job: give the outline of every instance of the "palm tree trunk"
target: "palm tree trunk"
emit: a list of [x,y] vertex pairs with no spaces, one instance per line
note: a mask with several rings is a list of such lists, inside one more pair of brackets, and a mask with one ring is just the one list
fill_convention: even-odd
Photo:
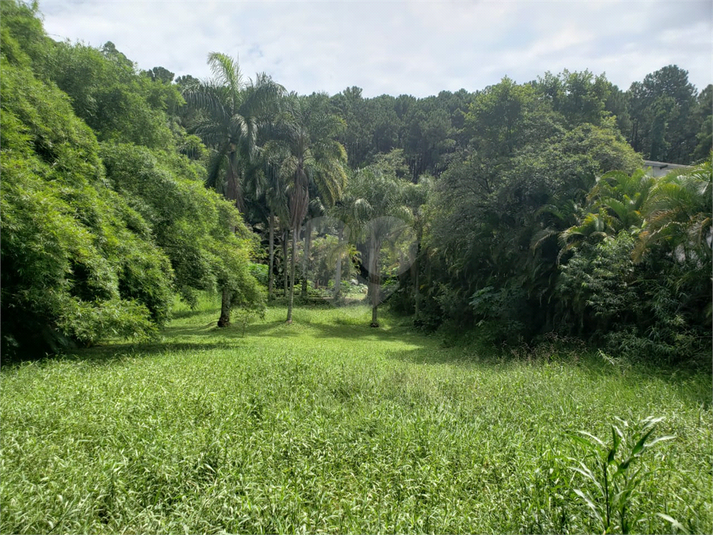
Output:
[[380,284],[379,273],[379,267],[378,256],[380,245],[372,236],[370,247],[369,262],[369,292],[371,296],[372,312],[372,316],[371,327],[379,327],[378,320],[379,288]]
[[287,323],[292,323],[292,318],[294,295],[295,268],[296,262],[296,251],[297,233],[297,229],[292,229],[292,250],[291,261],[289,293]]
[[343,243],[343,228],[340,228],[338,234],[338,253],[336,261],[336,268],[334,286],[334,290],[333,299],[336,304],[341,296],[341,287],[342,257],[341,250]]
[[289,277],[288,264],[289,260],[288,255],[288,250],[289,230],[285,230],[283,233],[282,242],[283,264],[283,282],[284,290],[283,294],[285,298],[288,294],[289,282]]
[[237,155],[235,146],[231,144],[231,150],[228,154],[229,163],[228,164],[226,197],[234,201],[236,206],[242,214],[244,211],[244,205],[239,172],[237,166]]
[[420,287],[419,289],[419,257],[417,253],[412,266],[412,278],[414,290],[414,301],[415,319],[418,319],[419,315]]
[[269,219],[269,261],[268,284],[268,300],[274,300],[274,249],[274,229],[275,225],[274,218],[274,214],[271,209]]
[[420,257],[422,236],[422,232],[420,230],[417,234],[416,250],[414,260],[412,267],[413,271],[413,277],[412,279],[414,287],[414,307],[415,319],[418,320],[420,308],[420,283],[419,279],[420,271]]
[[301,288],[301,295],[303,299],[307,299],[307,290],[309,270],[310,263],[309,259],[310,253],[312,228],[311,227],[311,220],[307,220],[305,227],[305,230],[303,258],[302,281]]

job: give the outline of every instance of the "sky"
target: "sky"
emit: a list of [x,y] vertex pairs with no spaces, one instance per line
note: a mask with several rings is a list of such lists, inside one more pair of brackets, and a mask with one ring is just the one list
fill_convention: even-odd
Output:
[[221,52],[238,58],[247,78],[263,71],[291,91],[307,94],[320,90],[332,95],[352,86],[362,87],[364,97],[409,94],[420,97],[462,89],[476,91],[497,83],[506,76],[521,84],[550,72],[589,70],[596,75],[603,74],[623,90],[663,66],[675,64],[689,72],[689,80],[700,90],[713,81],[713,1],[683,0],[464,0],[442,1],[410,0],[311,0],[216,1],[38,0],[47,33],[55,40],[79,41],[97,48],[109,40],[141,69],[163,66],[178,76],[188,74],[206,80],[210,74],[206,61],[210,52]]

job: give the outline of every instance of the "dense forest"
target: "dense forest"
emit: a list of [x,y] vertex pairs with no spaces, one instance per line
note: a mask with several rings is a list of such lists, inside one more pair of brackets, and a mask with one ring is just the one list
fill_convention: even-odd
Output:
[[[335,94],[298,95],[263,73],[247,78],[236,60],[218,52],[210,55],[211,78],[175,77],[168,66],[142,71],[109,41],[100,50],[81,43],[57,42],[46,35],[37,6],[3,0],[0,52],[2,106],[2,357],[24,358],[94,344],[106,338],[151,339],[167,321],[175,298],[193,304],[201,292],[220,293],[223,303],[217,326],[229,326],[233,309],[260,313],[271,301],[285,302],[290,323],[294,303],[320,299],[343,305],[354,288],[364,286],[363,298],[373,305],[372,326],[379,327],[378,306],[386,304],[425,331],[463,331],[479,342],[497,346],[535,343],[551,336],[578,338],[618,354],[670,364],[711,356],[711,220],[713,84],[699,91],[679,66],[667,65],[624,90],[591,71],[548,73],[523,84],[507,78],[492,86],[418,99],[408,95],[365,98],[357,86]],[[661,178],[645,172],[644,159],[686,165]]]

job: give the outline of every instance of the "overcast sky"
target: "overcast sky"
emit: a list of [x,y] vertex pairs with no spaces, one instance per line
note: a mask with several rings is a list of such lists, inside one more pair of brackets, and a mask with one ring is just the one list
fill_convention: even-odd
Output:
[[305,93],[322,90],[332,95],[354,85],[361,87],[365,96],[410,94],[420,97],[463,88],[474,91],[496,83],[506,75],[521,84],[545,73],[588,69],[597,75],[603,73],[622,89],[665,65],[675,64],[689,72],[689,80],[700,90],[713,81],[713,2],[709,0],[511,0],[489,1],[467,0],[445,1],[402,0],[278,1],[212,1],[39,0],[46,30],[54,40],[67,39],[98,47],[109,40],[141,69],[163,66],[178,75],[189,74],[202,79],[208,77],[207,54],[216,51],[239,57],[243,71],[251,78],[256,72],[266,72],[289,90]]

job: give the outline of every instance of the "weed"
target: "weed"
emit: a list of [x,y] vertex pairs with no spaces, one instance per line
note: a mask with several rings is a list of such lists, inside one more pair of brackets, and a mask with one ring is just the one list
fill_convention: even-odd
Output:
[[612,442],[608,445],[590,433],[581,431],[571,437],[585,447],[588,455],[572,469],[586,478],[592,490],[573,489],[574,491],[587,505],[605,533],[619,532],[629,534],[641,518],[642,512],[634,513],[635,492],[642,480],[653,472],[645,464],[635,468],[644,452],[658,443],[674,439],[674,436],[664,436],[649,440],[656,426],[663,418],[648,417],[632,428],[627,421],[618,418],[619,426],[611,425]]

